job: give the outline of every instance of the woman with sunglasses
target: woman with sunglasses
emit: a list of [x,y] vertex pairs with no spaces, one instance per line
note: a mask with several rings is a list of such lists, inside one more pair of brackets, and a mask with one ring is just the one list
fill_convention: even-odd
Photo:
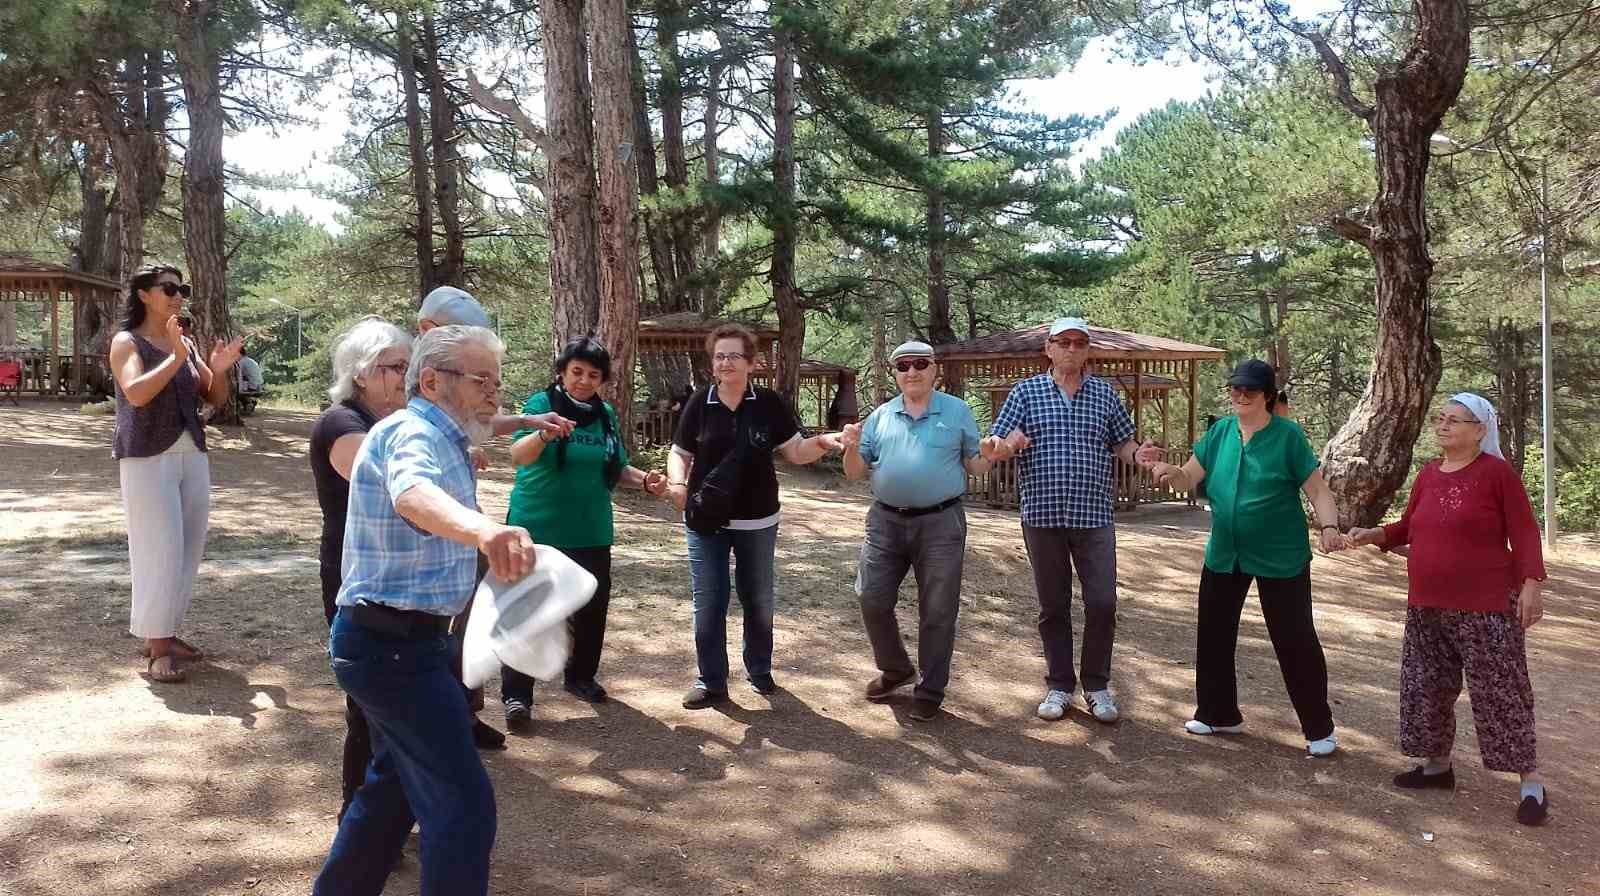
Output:
[[1251,582],[1255,582],[1270,639],[1311,756],[1329,756],[1338,748],[1327,692],[1326,660],[1313,623],[1309,546],[1300,494],[1310,498],[1320,530],[1320,547],[1325,553],[1348,546],[1337,525],[1336,507],[1306,434],[1297,424],[1273,413],[1277,395],[1275,370],[1262,360],[1240,362],[1227,382],[1234,415],[1220,419],[1195,445],[1193,455],[1182,467],[1154,460],[1159,449],[1141,450],[1140,457],[1162,485],[1189,492],[1204,480],[1213,520],[1199,586],[1196,669],[1197,710],[1184,729],[1200,736],[1240,734],[1244,721],[1239,707],[1235,661],[1240,616]]
[[1442,407],[1434,427],[1443,457],[1424,466],[1417,476],[1401,519],[1385,526],[1352,529],[1351,541],[1407,553],[1408,597],[1401,662],[1400,749],[1423,763],[1394,777],[1395,786],[1408,789],[1455,789],[1452,755],[1457,725],[1454,710],[1465,674],[1483,764],[1490,770],[1517,773],[1522,777],[1516,819],[1526,825],[1543,824],[1550,804],[1537,765],[1534,698],[1527,665],[1525,632],[1542,618],[1545,571],[1537,522],[1518,473],[1502,456],[1495,410],[1487,400],[1473,393],[1458,393]]
[[[406,381],[412,338],[397,326],[371,317],[356,324],[337,341],[332,357],[333,377],[328,394],[333,403],[313,426],[309,447],[309,460],[323,520],[319,554],[322,601],[326,620],[331,627],[337,609],[335,601],[343,580],[341,567],[352,466],[369,430],[379,421],[406,406]],[[368,724],[355,701],[347,696],[340,820],[363,779],[372,756]]]
[[208,527],[210,479],[201,404],[221,405],[228,397],[229,371],[239,358],[243,339],[215,345],[207,362],[183,332],[178,316],[191,291],[176,266],[148,265],[138,270],[129,281],[122,324],[110,347],[110,363],[115,383],[116,416],[113,439],[128,527],[132,583],[131,633],[146,640],[147,674],[154,682],[182,682],[186,674],[180,662],[199,660],[203,652],[177,636],[193,595],[194,580],[203,554]]

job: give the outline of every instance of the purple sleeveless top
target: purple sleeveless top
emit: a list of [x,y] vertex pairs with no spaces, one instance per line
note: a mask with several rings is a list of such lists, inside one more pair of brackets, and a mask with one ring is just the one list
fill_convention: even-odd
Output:
[[[162,390],[146,405],[139,407],[128,402],[119,383],[115,387],[116,414],[113,441],[113,457],[118,459],[152,457],[161,454],[174,445],[185,431],[189,432],[200,452],[206,451],[205,432],[199,414],[200,398],[197,371],[192,360],[182,366]],[[170,354],[135,333],[133,337],[140,359],[147,371],[163,363]]]

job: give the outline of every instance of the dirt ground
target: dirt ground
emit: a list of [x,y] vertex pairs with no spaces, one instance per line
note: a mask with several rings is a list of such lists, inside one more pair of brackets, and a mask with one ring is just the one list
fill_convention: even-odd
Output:
[[[1552,561],[1547,617],[1529,639],[1543,763],[1550,782],[1554,820],[1541,830],[1514,823],[1515,779],[1482,770],[1464,698],[1454,794],[1395,791],[1398,657],[1404,604],[1404,562],[1364,550],[1315,560],[1317,620],[1327,652],[1342,750],[1328,761],[1307,758],[1253,600],[1242,626],[1239,663],[1248,734],[1236,739],[1195,739],[1180,728],[1192,709],[1193,601],[1207,521],[1204,511],[1152,508],[1119,518],[1120,602],[1115,678],[1125,720],[1107,728],[1078,711],[1056,724],[1033,718],[1043,679],[1032,585],[1014,514],[972,511],[961,627],[946,716],[932,725],[909,721],[907,703],[869,705],[859,693],[874,671],[850,588],[867,500],[856,485],[809,472],[784,474],[776,664],[781,690],[769,699],[736,687],[733,706],[691,713],[677,702],[695,676],[683,535],[663,506],[627,493],[619,501],[612,622],[601,676],[614,700],[596,707],[542,687],[534,732],[485,757],[500,803],[493,891],[506,894],[1240,894],[1326,892],[1420,896],[1599,892],[1600,702],[1593,660],[1600,640],[1600,551],[1577,540]],[[0,894],[304,894],[328,849],[337,808],[342,702],[327,665],[315,559],[319,517],[304,456],[312,414],[265,410],[243,431],[214,432],[212,534],[185,635],[212,653],[184,685],[148,683],[126,629],[129,581],[110,420],[47,404],[0,410]],[[503,511],[511,473],[502,445],[480,495],[490,512]],[[414,853],[387,892],[417,892]],[[908,587],[901,620],[910,636],[915,609]]]

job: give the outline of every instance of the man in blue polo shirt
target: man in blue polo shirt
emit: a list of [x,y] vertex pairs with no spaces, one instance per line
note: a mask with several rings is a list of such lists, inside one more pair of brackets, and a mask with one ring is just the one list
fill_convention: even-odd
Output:
[[876,409],[864,423],[845,426],[842,435],[844,472],[851,479],[870,478],[875,501],[868,514],[856,586],[865,626],[881,674],[866,686],[866,699],[880,702],[917,676],[902,640],[895,614],[899,588],[908,570],[914,570],[918,586],[920,679],[915,688],[910,718],[927,722],[937,717],[949,677],[957,621],[967,525],[961,503],[969,473],[981,474],[989,470],[989,461],[979,455],[979,430],[970,408],[959,398],[933,389],[938,371],[931,345],[914,341],[897,346],[890,358],[900,395]]
[[1097,720],[1110,724],[1121,716],[1109,687],[1116,606],[1116,547],[1112,516],[1112,457],[1133,465],[1140,450],[1153,450],[1153,445],[1135,446],[1135,427],[1110,384],[1088,373],[1091,339],[1088,323],[1080,318],[1061,318],[1052,323],[1044,350],[1052,365],[1047,371],[1018,383],[1009,393],[980,450],[995,463],[1019,456],[1023,532],[1040,604],[1038,627],[1045,653],[1047,691],[1036,712],[1041,719],[1056,720],[1065,716],[1080,678],[1074,675],[1070,577],[1075,569],[1083,592],[1084,615],[1081,678],[1086,707]]

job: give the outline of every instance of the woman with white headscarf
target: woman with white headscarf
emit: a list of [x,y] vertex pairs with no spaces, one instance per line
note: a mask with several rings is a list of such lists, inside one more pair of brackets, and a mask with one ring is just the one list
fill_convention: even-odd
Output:
[[1518,473],[1501,455],[1496,416],[1489,402],[1473,393],[1459,393],[1442,407],[1435,424],[1443,456],[1418,472],[1403,517],[1387,526],[1352,530],[1351,541],[1391,550],[1408,545],[1408,604],[1402,655],[1400,746],[1404,755],[1425,759],[1424,764],[1394,777],[1395,786],[1412,789],[1454,789],[1451,755],[1456,728],[1454,709],[1465,675],[1484,765],[1491,770],[1519,773],[1522,781],[1516,819],[1525,824],[1542,824],[1550,804],[1536,763],[1534,703],[1525,652],[1525,630],[1542,618],[1542,585],[1545,575],[1538,526]]

